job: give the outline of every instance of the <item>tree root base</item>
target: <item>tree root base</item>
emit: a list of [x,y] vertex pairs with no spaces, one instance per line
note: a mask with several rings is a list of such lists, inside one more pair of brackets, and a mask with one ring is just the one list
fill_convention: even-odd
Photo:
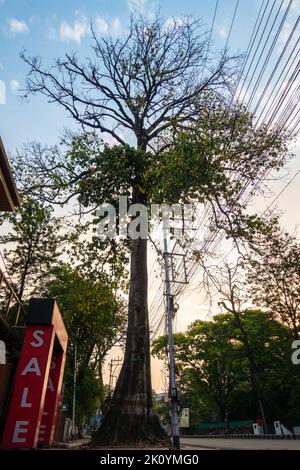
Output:
[[90,447],[116,446],[137,447],[141,448],[150,447],[171,447],[171,440],[162,427],[157,416],[153,415],[142,416],[136,415],[128,415],[120,414],[117,416],[112,416],[112,413],[108,413],[102,425],[92,439]]

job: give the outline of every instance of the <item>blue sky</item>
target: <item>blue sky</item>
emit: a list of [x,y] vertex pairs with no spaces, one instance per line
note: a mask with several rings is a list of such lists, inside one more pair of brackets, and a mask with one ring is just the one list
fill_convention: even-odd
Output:
[[[165,21],[191,14],[203,19],[204,29],[210,29],[217,0],[63,0],[44,1],[40,0],[0,0],[0,103],[1,103],[1,83],[6,89],[6,103],[0,105],[0,134],[9,153],[26,141],[35,140],[45,143],[56,143],[65,128],[73,128],[77,126],[64,110],[54,104],[49,104],[44,96],[31,96],[28,103],[19,99],[19,88],[23,86],[28,70],[20,58],[20,51],[25,49],[27,54],[41,56],[45,65],[51,64],[52,60],[63,56],[66,51],[75,51],[83,58],[91,56],[89,28],[91,20],[100,34],[117,36],[126,30],[131,12],[136,11],[149,17],[159,8]],[[229,46],[232,52],[245,51],[248,45],[252,30],[263,0],[240,0],[229,41]],[[214,49],[220,49],[225,46],[237,0],[219,0],[213,33]],[[278,201],[284,210],[284,223],[292,229],[299,221],[298,206],[299,192],[297,178]],[[281,49],[300,11],[300,0],[294,0],[279,40]],[[291,165],[291,176],[299,167],[299,148],[296,156]],[[285,183],[273,184],[275,195]],[[275,51],[275,61],[280,52],[280,48]],[[282,0],[276,0],[277,9]],[[284,9],[290,0],[284,0]],[[267,204],[262,200],[262,207]]]
[[[90,55],[89,25],[92,20],[102,35],[117,35],[126,30],[130,13],[135,10],[149,17],[158,7],[166,21],[185,15],[192,14],[203,19],[206,29],[210,28],[216,0],[59,0],[0,0],[0,99],[1,97],[1,84],[6,86],[6,104],[0,104],[0,134],[8,151],[12,151],[25,141],[36,140],[45,143],[56,143],[64,128],[75,126],[64,110],[54,104],[50,104],[41,96],[32,96],[27,104],[18,98],[19,88],[23,86],[26,77],[27,69],[18,54],[25,48],[28,54],[41,56],[45,64],[50,64],[53,59],[63,56],[65,51],[77,51],[82,58]],[[240,0],[229,43],[232,52],[245,51],[248,45],[250,37],[262,0]],[[299,223],[299,176],[278,200],[279,206],[284,212],[282,219],[283,225],[292,231]],[[237,0],[219,0],[213,36],[216,49],[224,47]],[[198,293],[182,303],[178,320],[178,330],[184,329],[186,325],[203,313],[200,307]],[[287,35],[300,9],[300,0],[294,0],[283,36]],[[299,152],[291,165],[290,176],[299,168]],[[287,182],[273,183],[274,195],[278,194]],[[270,201],[263,198],[255,202],[256,208],[263,209]],[[158,374],[153,382],[156,389],[161,386]]]
[[[35,0],[0,0],[0,78],[6,87],[6,105],[0,105],[0,133],[8,149],[12,150],[26,140],[37,140],[54,143],[65,127],[72,127],[74,124],[64,111],[55,105],[48,104],[42,96],[31,97],[29,103],[21,102],[18,97],[19,89],[24,83],[27,71],[26,67],[19,57],[20,52],[25,48],[28,54],[42,56],[45,64],[51,63],[52,59],[61,56],[68,50],[77,51],[83,58],[90,54],[89,24],[92,20],[101,34],[108,35],[117,35],[126,29],[131,10],[136,10],[146,15],[150,15],[159,7],[166,20],[188,14],[193,14],[203,19],[206,27],[210,27],[216,1],[198,0],[163,0],[159,1],[143,0],[91,0],[87,1],[67,0],[62,1],[54,0],[50,2]],[[244,50],[247,46],[253,25],[260,6],[260,0],[241,0],[239,5],[235,22],[230,39],[230,46],[233,51]],[[235,6],[237,0],[219,0],[213,37],[217,49],[225,45],[228,31]]]
[[[19,99],[19,88],[23,86],[28,69],[19,57],[20,52],[25,48],[28,54],[41,56],[45,64],[50,64],[54,58],[62,57],[66,51],[76,51],[83,59],[91,54],[89,31],[89,25],[92,20],[101,35],[118,35],[126,31],[130,13],[135,10],[149,17],[159,8],[166,21],[185,15],[191,14],[203,19],[204,27],[209,30],[217,0],[62,0],[43,1],[39,0],[0,0],[0,103],[1,103],[1,83],[6,89],[6,103],[0,105],[0,134],[8,151],[12,152],[25,141],[36,140],[45,143],[56,143],[65,128],[76,126],[64,110],[54,104],[49,104],[43,96],[32,96],[28,103]],[[229,43],[232,52],[245,51],[248,45],[251,33],[263,0],[240,0]],[[219,0],[213,34],[214,45],[216,49],[224,48],[237,0]],[[280,198],[279,202],[284,209],[286,223],[290,229],[299,222],[298,205],[299,193],[296,179]],[[282,42],[286,39],[300,10],[300,0],[294,0],[282,33]],[[291,166],[291,176],[299,167],[299,150]],[[275,193],[279,191],[284,183],[275,184]],[[282,1],[276,0],[276,9]],[[275,58],[279,56],[280,50],[276,50]],[[288,4],[288,0],[284,0],[284,7]]]
[[[19,90],[24,84],[28,69],[20,58],[20,51],[25,49],[27,54],[41,56],[45,65],[51,64],[52,60],[63,56],[66,51],[75,51],[83,58],[91,56],[89,28],[91,20],[101,35],[116,36],[126,31],[131,11],[136,11],[150,17],[159,8],[165,21],[191,14],[203,19],[204,29],[210,29],[216,0],[71,0],[54,0],[50,1],[32,0],[0,0],[0,103],[1,103],[1,83],[6,89],[6,103],[0,105],[0,134],[9,153],[26,141],[35,140],[45,143],[56,143],[65,128],[73,128],[77,126],[64,110],[54,104],[49,104],[44,96],[31,96],[28,103],[20,100]],[[232,52],[245,51],[248,45],[252,30],[263,0],[240,0],[229,41],[229,46]],[[233,14],[237,0],[219,0],[213,33],[214,49],[220,49],[225,46]],[[298,223],[298,205],[299,193],[296,179],[279,201],[284,207],[286,224],[291,228]],[[300,0],[294,0],[279,40],[279,46],[282,47],[300,11]],[[298,149],[297,156],[291,164],[291,175],[300,167]],[[275,192],[280,190],[283,183],[275,184]],[[275,51],[274,61],[279,56],[280,48]],[[282,0],[276,0],[277,9]],[[287,5],[289,0],[284,0],[283,8]]]

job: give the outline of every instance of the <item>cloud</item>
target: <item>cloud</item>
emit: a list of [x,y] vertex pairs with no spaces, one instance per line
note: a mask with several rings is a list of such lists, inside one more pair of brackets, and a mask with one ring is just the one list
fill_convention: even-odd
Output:
[[286,43],[289,37],[291,32],[292,32],[293,26],[290,22],[285,22],[281,31],[280,38],[280,42],[284,44]]
[[291,6],[292,9],[298,13],[299,13],[300,7],[300,0],[294,0],[294,1]]
[[120,31],[121,27],[121,23],[119,18],[116,18],[112,20],[111,24],[112,32],[117,33]]
[[292,29],[292,27],[291,23],[287,22],[285,23],[284,23],[283,27],[279,36],[278,43],[277,41],[276,53],[279,55],[282,51],[286,43]]
[[133,12],[135,11],[141,14],[145,12],[145,9],[147,5],[148,1],[149,0],[128,0],[128,7],[131,12]]
[[63,41],[74,41],[80,44],[82,38],[86,36],[89,30],[88,24],[86,19],[84,18],[80,20],[76,20],[71,26],[68,22],[65,22],[61,23],[60,28],[60,39]]
[[30,30],[29,29],[25,21],[21,20],[18,20],[14,18],[13,18],[9,20],[9,24],[10,32],[15,33],[13,34],[22,33],[26,33]]
[[129,11],[132,13],[137,13],[146,17],[151,21],[154,20],[159,5],[157,1],[158,0],[156,0],[149,2],[149,0],[127,0]]
[[179,28],[184,25],[186,24],[186,25],[190,23],[191,19],[187,17],[176,17],[178,18],[173,17],[170,17],[165,21],[164,26],[166,31],[174,27]]
[[97,16],[95,22],[96,31],[101,34],[106,34],[108,31],[109,27],[107,22],[103,17],[99,16]]
[[57,33],[56,29],[52,26],[50,26],[48,30],[48,39],[52,40],[56,40],[57,38]]
[[220,38],[225,39],[225,36],[226,38],[228,32],[226,27],[224,26],[217,29],[217,34],[218,34]]
[[[76,42],[80,44],[82,39],[88,34],[90,29],[88,20],[84,16],[80,19],[75,20],[73,24],[71,24],[65,21],[61,23],[59,30],[59,36],[61,41],[72,41]],[[116,34],[120,32],[121,28],[121,23],[119,18],[115,17],[114,19],[108,20],[98,14],[95,19],[93,23],[94,28],[97,33],[101,35],[112,34]],[[52,26],[48,31],[48,39],[54,40],[58,37],[55,29]],[[76,14],[80,14],[77,11]]]
[[[300,0],[294,0],[292,4],[291,5],[291,10],[294,11],[299,12],[300,6]],[[284,0],[283,4],[283,8],[286,8],[288,6],[289,2],[289,0]]]
[[18,80],[14,79],[10,81],[10,86],[11,92],[15,95],[17,94],[20,88],[20,82],[19,84]]
[[4,105],[6,102],[6,87],[4,81],[0,80],[0,105]]

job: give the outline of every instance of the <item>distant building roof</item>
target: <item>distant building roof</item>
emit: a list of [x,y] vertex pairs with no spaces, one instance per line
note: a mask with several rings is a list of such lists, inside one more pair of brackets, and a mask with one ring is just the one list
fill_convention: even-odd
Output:
[[11,170],[7,157],[3,143],[0,136],[0,211],[12,211],[20,205],[20,199]]

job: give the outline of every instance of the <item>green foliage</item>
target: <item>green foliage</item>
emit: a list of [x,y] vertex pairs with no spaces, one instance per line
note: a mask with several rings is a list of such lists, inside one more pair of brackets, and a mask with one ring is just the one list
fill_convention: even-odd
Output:
[[[77,368],[76,391],[76,417],[75,415],[76,422],[80,429],[91,417],[95,416],[96,412],[101,406],[103,395],[103,385],[93,368],[80,366]],[[73,384],[74,364],[71,355],[69,354],[66,366],[64,378],[65,385],[64,390],[64,403],[67,407],[67,412],[70,417],[72,417],[73,394]]]
[[6,246],[4,254],[8,270],[14,281],[20,297],[25,293],[27,297],[31,294],[36,287],[47,277],[51,268],[57,264],[61,251],[61,246],[63,238],[60,232],[62,221],[52,216],[53,209],[49,206],[30,198],[25,198],[17,211],[10,213],[4,217],[5,223],[8,223],[8,233],[0,237],[0,243]]
[[[166,147],[158,152],[135,149],[127,145],[108,145],[91,133],[69,135],[59,149],[44,149],[45,159],[51,167],[56,167],[54,176],[46,170],[41,173],[41,186],[45,177],[50,184],[42,186],[48,198],[63,202],[75,195],[82,207],[95,209],[104,203],[112,204],[117,209],[119,196],[127,196],[129,206],[133,201],[133,194],[139,192],[144,204],[157,203],[206,203],[213,208],[213,223],[219,228],[225,231],[228,237],[254,239],[256,234],[266,229],[263,222],[256,214],[248,214],[246,204],[241,202],[240,196],[246,181],[254,182],[270,171],[278,171],[289,157],[286,146],[287,140],[285,134],[269,130],[263,126],[256,128],[253,123],[252,116],[241,107],[231,109],[219,99],[212,98],[209,109],[205,99],[194,121],[183,128],[174,123],[172,137],[168,137]],[[31,176],[24,169],[24,155],[21,153],[16,163],[19,169],[22,165],[22,179],[28,185]],[[32,170],[36,163],[33,157],[28,166]],[[99,219],[93,211],[93,223],[97,224]],[[122,250],[126,249],[126,242],[122,244]]]
[[[194,424],[200,421],[257,418],[258,414],[256,399],[252,389],[250,377],[250,365],[246,349],[243,343],[240,330],[233,315],[228,313],[214,316],[211,321],[198,320],[189,327],[185,333],[175,334],[175,355],[177,367],[177,373],[182,396],[182,406],[192,408],[191,419]],[[261,390],[267,417],[270,421],[281,418],[286,422],[291,422],[299,412],[299,405],[294,402],[294,388],[299,386],[300,377],[291,362],[291,344],[289,330],[274,319],[270,313],[252,310],[241,313],[241,320],[257,365],[257,373],[262,385]],[[161,337],[154,341],[152,353],[161,358],[166,357],[167,337]]]
[[76,228],[69,243],[67,251],[71,264],[79,266],[81,273],[92,281],[96,282],[100,279],[109,279],[109,283],[112,289],[118,290],[119,295],[123,297],[123,294],[127,293],[128,287],[128,269],[129,253],[128,240],[116,242],[116,240],[103,240],[95,235],[97,218],[96,215],[91,226],[85,227],[81,227],[77,232]]
[[69,148],[67,155],[67,161],[74,170],[74,167],[87,171],[87,175],[74,184],[79,193],[78,199],[85,207],[94,205],[95,204],[99,205],[105,201],[112,204],[116,202],[119,195],[130,196],[130,190],[134,182],[135,174],[139,152],[129,146],[115,146],[111,147],[102,141],[98,141],[92,134],[84,134],[75,136],[68,142]]
[[150,193],[153,200],[173,203],[183,200],[187,203],[194,199],[198,202],[215,198],[224,199],[231,205],[243,186],[245,177],[252,179],[258,178],[260,173],[269,169],[279,169],[284,162],[286,149],[284,136],[262,127],[255,128],[251,115],[242,108],[237,108],[230,110],[221,102],[213,102],[203,109],[195,121],[184,130],[178,130],[170,149],[162,153],[157,160],[156,165],[152,163],[148,174]]
[[94,414],[104,399],[104,390],[102,376],[102,369],[107,352],[116,344],[122,342],[126,323],[126,319],[122,304],[116,299],[107,276],[103,276],[96,281],[80,272],[79,268],[75,269],[67,265],[62,265],[52,271],[52,278],[50,282],[45,288],[44,296],[57,299],[69,336],[69,346],[68,350],[65,377],[65,399],[70,414],[72,407],[74,363],[74,348],[77,347],[77,386],[76,390],[77,398],[77,416],[80,423]]
[[95,415],[95,411],[100,407],[101,401],[101,394],[104,392],[101,388],[101,383],[95,375],[93,370],[89,368],[85,368],[84,371],[79,370],[78,377],[78,382],[79,384],[77,392],[77,415],[79,418],[82,417],[89,418]]
[[259,242],[250,255],[249,263],[248,280],[253,299],[256,304],[270,309],[274,314],[278,318],[288,326],[295,340],[299,337],[300,325],[300,246],[295,236],[289,234],[281,230],[278,224],[274,223],[269,233],[259,238]]
[[242,202],[241,196],[246,181],[253,182],[264,177],[270,171],[278,171],[289,157],[287,150],[285,135],[268,129],[263,126],[256,128],[253,123],[253,119],[250,113],[246,112],[242,107],[230,110],[221,102],[212,102],[211,106],[203,109],[191,125],[187,126],[185,130],[178,129],[169,148],[153,160],[145,176],[146,181],[145,186],[151,200],[157,202],[165,202],[172,204],[177,202],[194,203],[207,203],[213,210],[212,223],[220,229],[224,230],[228,238],[254,240],[256,234],[266,229],[259,215],[248,213],[246,203]]
[[168,400],[167,400],[163,397],[157,397],[155,392],[152,393],[153,399],[153,407],[160,418],[163,424],[168,423],[169,417],[169,405]]
[[63,265],[53,270],[53,277],[50,283],[46,286],[44,294],[48,297],[56,299],[60,308],[63,313],[63,318],[67,328],[71,343],[77,345],[79,363],[87,365],[94,361],[95,366],[101,364],[107,352],[122,336],[125,324],[125,317],[122,305],[118,303],[107,277],[100,278],[97,282],[80,273],[79,269],[74,269],[67,265]]

